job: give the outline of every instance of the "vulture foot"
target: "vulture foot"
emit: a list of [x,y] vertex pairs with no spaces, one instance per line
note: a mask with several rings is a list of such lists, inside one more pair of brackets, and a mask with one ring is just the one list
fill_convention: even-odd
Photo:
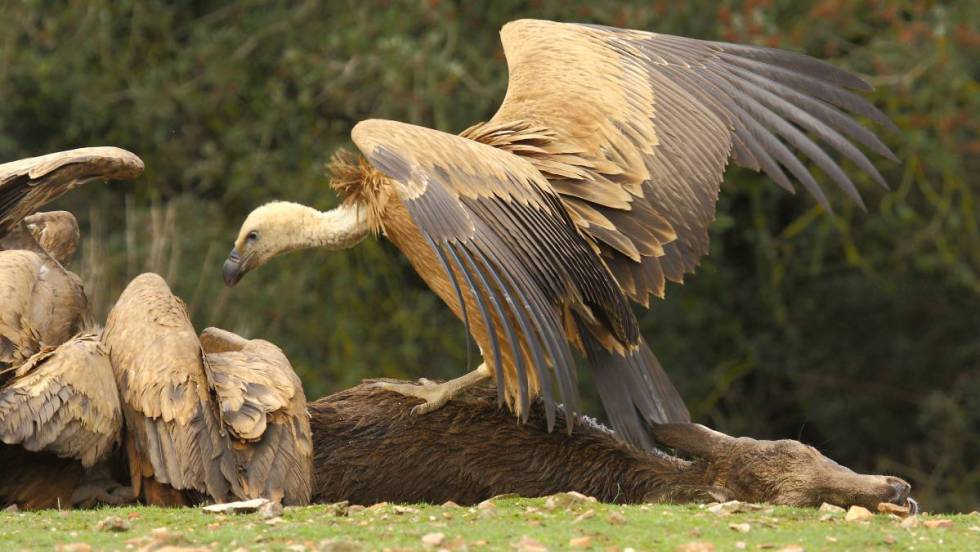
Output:
[[376,382],[371,386],[381,388],[396,392],[403,395],[421,398],[424,402],[412,408],[411,415],[422,415],[437,410],[462,391],[490,377],[491,372],[484,362],[476,369],[458,378],[442,383],[436,383],[421,377],[418,384],[406,383]]

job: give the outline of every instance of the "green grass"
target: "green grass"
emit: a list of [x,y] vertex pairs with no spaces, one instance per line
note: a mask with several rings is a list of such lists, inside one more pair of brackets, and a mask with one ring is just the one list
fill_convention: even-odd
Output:
[[[897,519],[879,515],[868,522],[845,522],[842,514],[825,515],[817,511],[779,507],[721,516],[698,506],[643,505],[627,507],[581,502],[548,510],[545,499],[497,499],[494,508],[383,505],[339,516],[331,505],[287,509],[281,519],[271,523],[257,514],[218,516],[194,508],[169,510],[149,507],[112,508],[88,511],[57,511],[0,513],[0,542],[4,550],[50,550],[67,543],[86,543],[96,550],[135,549],[165,541],[178,545],[206,547],[217,550],[315,550],[331,539],[358,543],[365,549],[426,549],[422,539],[427,533],[443,533],[442,547],[450,549],[489,550],[522,550],[517,544],[525,535],[552,550],[566,550],[572,538],[591,536],[590,550],[674,550],[677,546],[697,541],[711,543],[719,550],[778,550],[795,545],[808,550],[980,550],[980,514],[940,516],[953,522],[952,528],[901,528]],[[98,529],[99,523],[111,515],[124,519],[129,527],[119,533]],[[155,528],[166,527],[170,538],[153,537]],[[739,532],[729,527],[733,524],[749,524],[748,532]],[[323,546],[324,550],[348,550],[344,548]],[[919,516],[922,521],[939,517]]]

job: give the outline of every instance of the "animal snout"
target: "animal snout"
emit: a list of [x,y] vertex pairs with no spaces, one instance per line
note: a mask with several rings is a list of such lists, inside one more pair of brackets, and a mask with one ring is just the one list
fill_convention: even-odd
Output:
[[891,493],[887,500],[889,502],[900,505],[906,505],[908,501],[911,488],[911,485],[905,481],[899,478],[891,476],[886,476],[885,478],[886,482],[891,489]]

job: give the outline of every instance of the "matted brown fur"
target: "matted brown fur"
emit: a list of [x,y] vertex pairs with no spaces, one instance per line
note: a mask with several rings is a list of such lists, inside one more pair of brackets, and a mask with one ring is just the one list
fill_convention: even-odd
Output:
[[846,506],[857,504],[873,509],[881,502],[907,503],[910,486],[896,477],[856,474],[796,440],[767,441],[730,437],[696,424],[666,424],[650,428],[659,441],[692,455],[693,460],[685,460],[656,451],[641,451],[620,441],[609,430],[588,419],[579,417],[571,434],[548,432],[541,401],[535,401],[527,424],[516,423],[511,414],[497,406],[495,390],[489,383],[475,386],[440,409],[420,417],[409,413],[418,400],[364,384],[309,403],[314,438],[316,482],[314,500],[322,503],[346,500],[360,504],[384,502],[415,503],[419,502],[472,504],[497,495],[512,493],[532,498],[572,490],[614,503],[683,502],[732,499],[798,506],[817,506],[824,502]]

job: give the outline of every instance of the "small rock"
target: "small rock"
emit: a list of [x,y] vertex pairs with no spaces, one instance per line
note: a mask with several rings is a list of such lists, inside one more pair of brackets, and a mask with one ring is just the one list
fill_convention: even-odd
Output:
[[97,524],[96,529],[100,531],[109,532],[124,532],[130,530],[130,524],[126,521],[116,516],[110,516],[103,519]]
[[832,543],[837,543],[838,541],[839,540],[835,537],[831,536],[827,536],[826,538],[827,542]]
[[955,525],[951,520],[945,519],[931,519],[923,522],[923,525],[927,528],[933,529],[938,528],[951,528]]
[[903,519],[900,524],[901,527],[907,529],[913,529],[918,527],[920,522],[918,516],[910,516],[910,517]]
[[779,549],[779,552],[805,552],[805,549],[801,545],[795,544],[790,544]]
[[589,519],[595,517],[596,513],[594,509],[590,509],[576,517],[572,522],[572,524],[576,524]]
[[593,540],[591,536],[583,536],[579,537],[570,539],[569,544],[570,548],[580,549],[589,548],[592,546],[592,540]]
[[760,510],[762,507],[758,505],[741,502],[736,500],[726,502],[710,504],[706,509],[710,512],[719,515],[728,515],[736,513],[749,512]]
[[682,544],[674,548],[674,552],[715,552],[715,547],[713,543],[702,541],[693,542]]
[[483,501],[478,504],[477,509],[482,510],[493,510],[497,508],[493,501],[488,499]]
[[442,507],[447,508],[457,508],[461,507],[458,504],[451,500],[449,500],[442,504]]
[[347,510],[348,510],[348,513],[358,513],[362,512],[366,510],[366,507],[362,505],[350,505]]
[[258,512],[263,519],[269,519],[281,517],[284,511],[282,504],[278,502],[269,501],[259,507]]
[[3,512],[8,513],[15,513],[19,512],[19,508],[17,504],[11,504],[2,510]]
[[560,508],[568,508],[574,505],[589,502],[598,502],[595,498],[573,491],[570,492],[560,493],[546,497],[544,508],[550,511]]
[[896,543],[898,541],[897,540],[894,536],[890,534],[886,534],[882,539],[883,542],[888,545],[892,545]]
[[617,511],[611,511],[607,517],[607,522],[612,525],[625,525],[628,521],[626,517],[621,513]]
[[249,500],[216,504],[203,507],[203,511],[209,513],[230,514],[238,514],[253,513],[257,511],[263,506],[271,501],[264,498],[258,498]]
[[547,552],[547,547],[542,543],[532,538],[525,535],[523,536],[511,546],[518,552]]
[[367,511],[374,512],[378,511],[383,510],[389,506],[389,502],[381,502],[372,505],[366,508]]
[[734,531],[742,533],[748,533],[751,529],[751,525],[747,523],[735,523],[729,525],[729,528]]
[[425,534],[421,539],[422,543],[427,547],[436,547],[440,546],[445,542],[446,538],[444,533],[438,532],[434,532]]
[[747,543],[743,541],[736,541],[734,544],[735,548],[739,550],[743,550],[747,549]]
[[845,513],[845,509],[839,506],[824,502],[819,508],[818,511],[824,513]]
[[56,552],[92,552],[92,548],[89,544],[80,542],[78,543],[74,543],[60,544],[55,547]]
[[856,505],[849,508],[845,516],[845,521],[852,522],[857,522],[866,521],[872,519],[873,515],[868,509],[861,506],[856,506]]
[[365,549],[358,543],[350,541],[334,539],[330,539],[319,542],[317,546],[317,552],[360,552]]
[[902,518],[907,518],[910,514],[910,508],[907,506],[900,506],[892,503],[882,502],[877,505],[877,511],[882,514],[891,514],[896,515]]

